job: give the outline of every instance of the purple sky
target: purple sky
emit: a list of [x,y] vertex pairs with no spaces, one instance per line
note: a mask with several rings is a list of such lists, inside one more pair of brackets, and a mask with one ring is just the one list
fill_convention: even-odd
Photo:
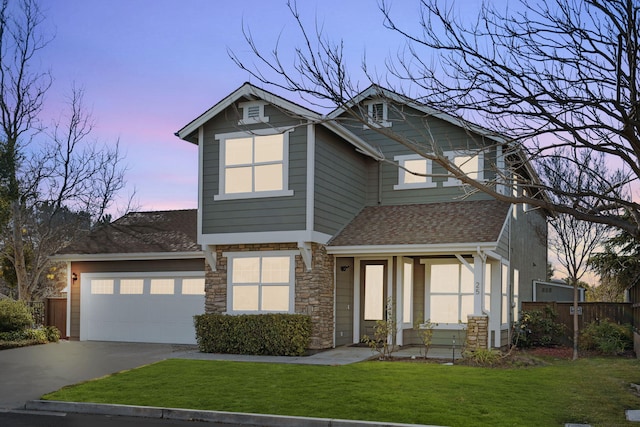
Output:
[[[227,48],[249,59],[248,49],[242,34],[243,21],[268,53],[280,38],[281,51],[290,53],[298,38],[295,23],[286,6],[285,0],[262,1],[248,0],[226,2],[207,0],[115,0],[105,1],[81,0],[40,0],[48,25],[55,37],[40,57],[43,67],[52,69],[54,84],[47,96],[46,113],[53,117],[63,106],[72,84],[85,88],[85,102],[91,108],[97,124],[93,135],[102,141],[112,142],[119,138],[129,166],[127,194],[122,195],[124,199],[135,189],[139,210],[195,208],[197,204],[197,147],[175,137],[174,133],[250,78],[229,59]],[[382,27],[382,17],[374,0],[299,0],[299,10],[312,29],[316,21],[322,24],[326,34],[334,40],[344,39],[347,55],[356,74],[365,52],[369,64],[383,71],[385,57],[396,52],[402,45],[402,39]],[[416,24],[417,2],[396,2],[393,6],[397,16],[409,23]],[[362,88],[369,86],[365,79],[361,79]]]

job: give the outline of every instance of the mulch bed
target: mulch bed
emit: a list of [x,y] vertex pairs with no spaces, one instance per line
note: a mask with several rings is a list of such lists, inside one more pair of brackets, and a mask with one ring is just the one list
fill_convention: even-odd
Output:
[[[550,359],[563,360],[571,360],[573,355],[573,349],[570,347],[556,346],[558,347],[541,347],[526,349],[514,349],[511,354],[498,360],[490,367],[501,368],[506,368],[540,366],[548,364]],[[392,357],[391,361],[415,362],[420,363],[437,363],[442,364],[451,362],[451,359],[432,359],[396,357]],[[579,358],[599,357],[604,355],[598,352],[592,351],[579,350]],[[455,361],[455,365],[479,366],[471,360],[465,359],[459,359]],[[634,351],[628,351],[620,355],[608,357],[636,358]]]

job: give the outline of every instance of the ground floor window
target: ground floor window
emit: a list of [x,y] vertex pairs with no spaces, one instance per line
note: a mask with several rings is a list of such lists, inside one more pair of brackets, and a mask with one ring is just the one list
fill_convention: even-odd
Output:
[[260,313],[275,312],[294,313],[295,294],[295,251],[275,251],[271,252],[241,252],[224,254],[228,259],[227,279],[228,283],[227,298],[227,312],[232,313]]
[[456,260],[424,260],[425,268],[426,316],[432,323],[445,324],[467,323],[467,316],[474,313],[474,275],[467,267]]

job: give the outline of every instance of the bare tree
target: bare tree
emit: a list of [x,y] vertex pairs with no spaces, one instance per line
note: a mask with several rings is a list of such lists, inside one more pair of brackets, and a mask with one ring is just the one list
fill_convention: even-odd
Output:
[[[568,214],[561,213],[553,216],[549,222],[550,230],[548,242],[550,248],[557,256],[560,264],[567,274],[567,281],[573,288],[573,360],[578,359],[579,322],[578,311],[579,294],[578,289],[580,281],[589,268],[588,262],[594,251],[603,244],[609,230],[608,225],[592,222],[582,221]],[[550,195],[556,203],[566,203],[571,200],[563,200],[566,196],[560,192],[564,189],[578,189],[585,194],[592,193],[600,193],[608,189],[598,187],[601,182],[600,178],[610,182],[619,180],[617,171],[609,172],[604,161],[604,157],[601,153],[584,151],[573,153],[570,148],[556,149],[555,151],[539,161],[539,176],[552,187],[559,190]]]
[[15,271],[19,299],[30,300],[40,295],[41,277],[48,264],[48,256],[54,253],[104,215],[116,193],[124,187],[123,157],[117,143],[111,147],[90,139],[92,124],[90,115],[83,105],[83,91],[74,88],[69,103],[69,112],[55,123],[51,131],[46,130],[40,118],[44,97],[51,84],[50,73],[37,71],[37,54],[49,43],[40,30],[44,18],[36,0],[3,0],[0,6],[0,144],[1,163],[0,178],[0,196],[1,254],[9,260]]
[[[420,138],[410,139],[385,126],[375,130],[429,159],[472,189],[511,203],[524,203],[571,216],[577,220],[613,226],[640,240],[640,205],[627,197],[629,185],[637,182],[640,172],[640,45],[640,6],[635,0],[562,0],[509,2],[509,9],[499,13],[489,2],[481,4],[477,20],[467,23],[456,16],[455,3],[443,8],[438,0],[420,0],[419,30],[412,32],[396,22],[391,4],[382,0],[379,4],[385,27],[403,36],[407,44],[386,64],[387,76],[377,77],[363,60],[363,70],[372,83],[392,89],[409,106],[419,103],[434,108],[433,114],[421,116],[423,126]],[[343,53],[343,41],[333,42],[322,32],[321,26],[306,25],[294,2],[287,4],[297,25],[299,45],[293,52],[293,63],[278,46],[267,52],[260,48],[249,29],[243,29],[251,51],[249,59],[230,51],[231,59],[263,84],[294,92],[312,104],[344,109],[352,121],[366,121],[366,114],[349,101],[362,89],[351,79]],[[430,138],[429,125],[439,111],[456,118],[472,132],[478,129],[469,123],[480,123],[485,130],[495,135],[508,160],[505,170],[496,166],[493,180],[476,181],[444,155]],[[566,161],[578,167],[584,153],[603,153],[606,162],[622,171],[613,175],[592,177],[598,183],[591,189],[554,186],[551,182],[540,180],[522,165],[534,165],[558,148],[570,147]],[[499,184],[506,182],[525,191],[500,191]],[[409,110],[400,105],[394,109],[400,116]],[[378,96],[383,97],[388,93],[381,89]]]

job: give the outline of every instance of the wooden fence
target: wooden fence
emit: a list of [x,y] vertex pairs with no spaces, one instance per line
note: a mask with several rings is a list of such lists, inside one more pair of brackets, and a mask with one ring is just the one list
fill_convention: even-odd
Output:
[[[582,330],[591,323],[606,319],[619,324],[634,324],[632,303],[583,302],[578,304],[578,329]],[[532,311],[536,310],[544,312],[546,307],[550,307],[557,315],[556,322],[565,325],[565,336],[563,340],[564,345],[572,343],[573,327],[573,303],[543,302],[522,302],[522,311]]]

